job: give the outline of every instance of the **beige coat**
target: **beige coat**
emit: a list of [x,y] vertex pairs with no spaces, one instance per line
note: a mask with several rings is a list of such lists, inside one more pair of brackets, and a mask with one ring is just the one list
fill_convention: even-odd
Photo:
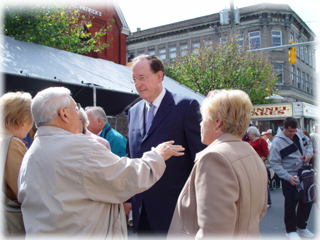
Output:
[[247,142],[243,142],[240,138],[230,134],[224,134],[212,143],[205,149],[197,154],[194,167],[185,185],[180,194],[167,238],[175,239],[179,238],[184,239],[188,236],[198,239],[216,237],[228,237],[232,238],[249,237],[260,237],[259,228],[259,223],[265,214],[267,209],[267,173],[264,165],[255,151]]
[[120,158],[95,140],[83,134],[73,134],[60,128],[49,126],[40,126],[37,132],[33,143],[23,159],[18,180],[18,198],[22,205],[22,210],[26,233],[26,237],[31,239],[37,236],[43,239],[50,236],[54,239],[61,236],[67,238],[84,239],[128,239],[126,219],[122,203],[134,195],[151,187],[163,174],[166,166],[162,157],[154,150],[144,153],[141,159],[131,159],[124,157]]

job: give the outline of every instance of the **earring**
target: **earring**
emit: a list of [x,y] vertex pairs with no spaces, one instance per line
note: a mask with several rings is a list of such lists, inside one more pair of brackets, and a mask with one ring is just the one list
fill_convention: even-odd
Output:
[[221,128],[217,127],[218,129],[217,131],[215,127],[214,129],[214,132],[217,133],[221,130],[219,129]]

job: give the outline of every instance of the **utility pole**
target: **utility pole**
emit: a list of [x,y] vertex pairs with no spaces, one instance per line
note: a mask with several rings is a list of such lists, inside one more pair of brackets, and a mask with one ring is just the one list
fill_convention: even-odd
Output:
[[235,19],[234,4],[234,0],[230,0],[230,26],[231,24],[230,28],[231,26],[230,36],[232,37],[234,31],[235,23]]

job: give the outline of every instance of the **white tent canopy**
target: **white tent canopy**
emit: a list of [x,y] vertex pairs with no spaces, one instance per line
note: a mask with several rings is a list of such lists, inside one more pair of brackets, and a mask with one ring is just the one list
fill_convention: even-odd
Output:
[[[13,38],[1,35],[0,37],[1,41],[0,45],[2,54],[2,71],[6,74],[11,76],[10,83],[18,76],[36,79],[47,80],[59,84],[71,84],[80,85],[88,88],[87,84],[98,85],[97,89],[104,90],[104,97],[111,92],[124,94],[130,96],[130,100],[123,110],[139,98],[134,85],[132,82],[131,68],[111,62],[106,60],[93,58],[69,52],[27,42],[14,40]],[[196,99],[201,103],[205,97],[197,93],[169,78],[165,77],[163,83],[167,90],[189,96]],[[103,100],[97,98],[97,105],[101,105]],[[5,85],[5,90],[9,90],[13,91],[13,89],[8,89]],[[112,104],[117,104],[117,101],[112,101]],[[10,85],[8,80],[6,85]],[[27,90],[21,89],[14,89],[17,90]]]

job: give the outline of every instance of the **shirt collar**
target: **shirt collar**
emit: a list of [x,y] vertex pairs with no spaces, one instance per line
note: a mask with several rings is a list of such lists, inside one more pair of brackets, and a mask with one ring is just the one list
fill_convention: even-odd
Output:
[[[165,90],[164,86],[161,92],[158,96],[153,102],[152,104],[154,105],[156,110],[158,109],[162,101],[162,99],[163,99],[166,92],[166,88]],[[147,103],[147,108],[149,108],[149,104],[151,103],[147,102],[148,104]]]

